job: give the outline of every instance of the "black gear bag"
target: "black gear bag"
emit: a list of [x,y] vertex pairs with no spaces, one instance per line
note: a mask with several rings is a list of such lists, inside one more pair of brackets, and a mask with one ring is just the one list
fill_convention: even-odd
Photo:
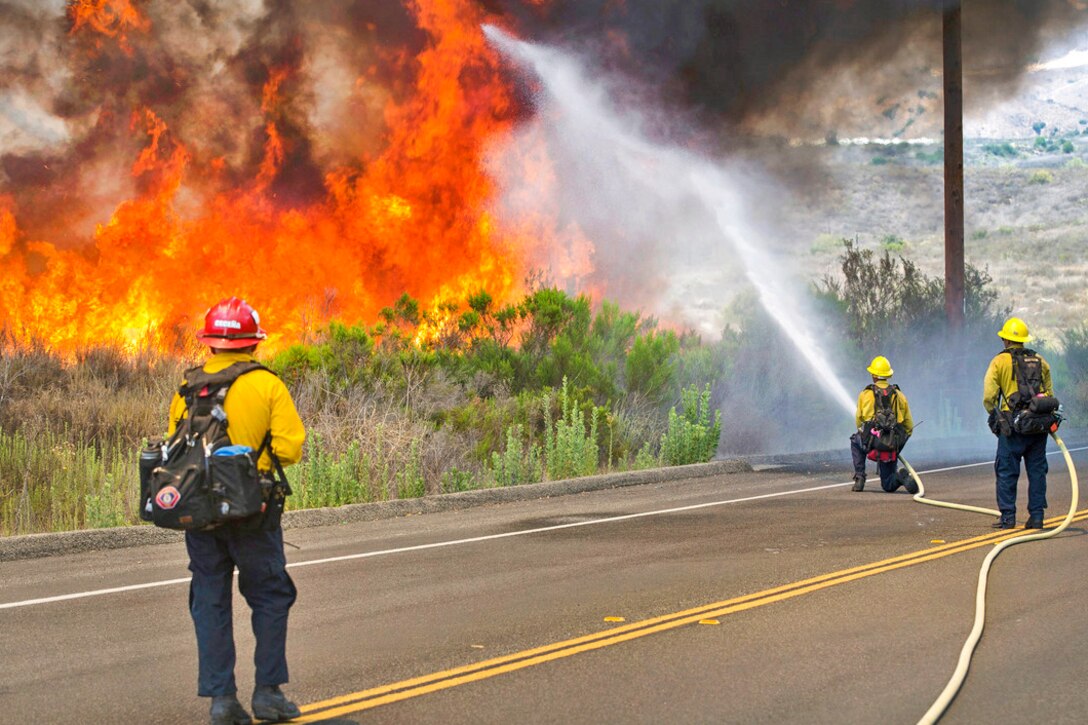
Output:
[[1011,358],[1013,378],[1017,385],[1017,390],[1005,399],[1010,410],[1000,412],[1000,399],[990,422],[991,430],[998,435],[1008,435],[1012,432],[1028,435],[1038,435],[1056,431],[1062,420],[1059,401],[1054,397],[1043,394],[1042,361],[1035,351],[1020,347],[1005,349]]
[[863,423],[862,434],[868,450],[873,450],[884,453],[899,453],[905,446],[910,437],[905,428],[898,420],[895,408],[895,401],[899,390],[898,386],[893,384],[883,388],[873,383],[867,388],[873,392],[874,402],[874,415],[872,419]]
[[[241,375],[266,368],[255,362],[238,362],[217,373],[206,373],[199,367],[188,370],[178,394],[186,401],[187,411],[169,440],[152,442],[140,454],[141,518],[163,528],[190,530],[210,529],[230,522],[247,529],[274,529],[279,523],[286,497],[291,492],[279,460],[271,450],[271,430],[267,434],[257,451],[232,444],[228,434],[228,420],[222,404],[230,387]],[[258,472],[257,463],[267,448],[275,467],[275,475]]]

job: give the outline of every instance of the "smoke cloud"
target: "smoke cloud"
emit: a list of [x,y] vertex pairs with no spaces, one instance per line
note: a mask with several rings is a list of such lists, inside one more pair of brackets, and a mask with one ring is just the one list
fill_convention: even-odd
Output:
[[[63,250],[80,249],[93,262],[95,232],[133,198],[166,197],[171,221],[201,218],[212,227],[215,214],[200,216],[224,192],[259,200],[261,209],[306,210],[341,199],[350,207],[352,182],[377,166],[392,136],[390,110],[415,97],[424,58],[437,43],[434,28],[424,26],[437,7],[464,29],[490,21],[528,40],[564,49],[608,83],[596,87],[598,106],[639,109],[625,117],[638,126],[625,136],[714,154],[749,134],[821,138],[882,124],[891,131],[922,133],[939,129],[940,7],[938,0],[469,0],[439,3],[420,0],[0,0],[0,213],[5,231],[0,248],[18,255],[28,289],[42,267],[28,251],[39,240]],[[497,189],[450,174],[432,189],[413,188],[412,203],[430,195],[480,209],[493,202],[507,218],[537,216],[554,233],[534,249],[519,231],[516,248],[572,285],[674,318],[710,333],[718,327],[721,306],[738,285],[721,276],[726,254],[715,242],[715,221],[687,197],[669,200],[676,218],[666,219],[650,204],[636,204],[622,183],[641,156],[620,145],[601,149],[598,136],[565,106],[567,118],[539,118],[535,82],[510,64],[500,79],[491,64],[476,59],[456,68],[459,99],[513,131],[487,150]],[[1044,44],[1084,23],[1084,3],[1071,0],[974,0],[963,10],[969,103],[1009,93]],[[449,256],[439,248],[408,260],[392,245],[352,256],[365,270],[387,269],[390,289],[424,277],[431,292],[449,281],[437,267]],[[760,213],[778,197],[771,182],[753,173],[747,177],[745,206],[750,220],[774,216]],[[383,179],[431,164],[432,136],[416,141],[399,129],[411,156],[385,168]],[[465,147],[485,135],[462,116],[441,114],[446,98],[425,98],[455,148],[464,130],[476,131]],[[463,244],[471,253],[487,246],[485,223],[455,209],[442,226],[464,225]],[[365,210],[359,203],[359,227],[316,225],[322,239],[367,238]],[[548,194],[516,177],[530,166],[552,174]],[[408,220],[408,200],[383,197],[386,218]],[[513,81],[519,90],[511,101],[487,88]],[[375,289],[363,282],[328,292],[347,295]],[[541,149],[566,149],[551,159],[525,157]],[[483,152],[449,156],[476,162]],[[411,127],[408,113],[396,120]]]
[[[750,131],[798,135],[870,130],[883,111],[900,118],[892,128],[902,128],[914,109],[934,110],[940,88],[942,0],[789,0],[753,3],[749,0],[557,0],[539,5],[493,0],[487,4],[519,18],[519,31],[528,39],[561,44],[595,60],[593,65],[634,76],[659,86],[671,101],[697,109],[707,120]],[[963,36],[967,94],[972,102],[984,103],[1012,92],[1044,44],[1084,24],[1088,17],[1084,3],[1073,0],[973,0],[963,8]],[[938,113],[934,123],[916,125],[940,131]]]

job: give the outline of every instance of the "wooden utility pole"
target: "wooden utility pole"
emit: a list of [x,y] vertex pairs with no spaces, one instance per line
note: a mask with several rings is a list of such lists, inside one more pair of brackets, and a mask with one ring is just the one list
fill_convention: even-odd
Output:
[[951,331],[960,331],[964,325],[965,303],[963,144],[962,50],[961,31],[961,0],[943,0],[943,52],[945,211],[945,306],[947,322]]

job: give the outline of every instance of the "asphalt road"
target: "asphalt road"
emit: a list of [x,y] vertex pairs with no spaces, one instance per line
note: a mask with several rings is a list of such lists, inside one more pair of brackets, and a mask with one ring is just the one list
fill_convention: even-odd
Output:
[[[851,493],[845,469],[741,473],[338,526],[287,531],[290,570],[300,592],[289,627],[290,695],[304,706],[305,721],[345,723],[915,723],[944,688],[973,622],[978,567],[996,539],[987,516],[917,504],[905,493],[883,494],[874,479],[865,493]],[[187,569],[183,545],[160,545],[0,563],[0,723],[102,722],[187,723],[205,721],[207,702],[195,697],[195,644],[187,609]],[[1077,521],[1057,538],[1013,547],[999,557],[990,576],[986,627],[965,684],[941,723],[1018,722],[1082,723],[1088,720],[1088,627],[1084,626],[1088,553],[1085,523]],[[922,474],[929,497],[993,508],[992,466],[983,464]],[[239,688],[245,702],[252,686],[247,608],[236,599]],[[1060,456],[1051,456],[1049,517],[1063,516],[1070,504],[1069,475]],[[1088,471],[1088,453],[1073,453],[1080,471]]]

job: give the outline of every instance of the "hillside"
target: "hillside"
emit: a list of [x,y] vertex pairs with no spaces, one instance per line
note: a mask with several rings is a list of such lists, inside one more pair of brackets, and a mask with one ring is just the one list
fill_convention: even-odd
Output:
[[[965,255],[967,263],[990,272],[1002,305],[1010,306],[1042,335],[1053,340],[1061,330],[1088,320],[1088,139],[1076,139],[1073,153],[1034,151],[1032,141],[968,141],[965,156]],[[930,159],[939,146],[904,146],[828,147],[812,151],[807,162],[820,161],[817,188],[782,208],[782,224],[801,274],[814,280],[836,273],[842,238],[854,239],[863,248],[892,251],[916,262],[929,276],[944,276],[943,166]],[[1016,156],[996,156],[992,150],[1012,148]]]
[[[1088,323],[1088,85],[1084,68],[1028,73],[1015,97],[974,112],[967,97],[965,152],[965,256],[968,263],[990,272],[1002,305],[1010,306],[1043,336],[1056,343],[1062,329]],[[855,239],[863,248],[887,249],[916,261],[928,275],[944,276],[943,181],[943,152],[940,129],[926,138],[926,125],[919,122],[914,142],[816,145],[779,156],[778,178],[803,178],[803,184],[794,185],[795,202],[781,208],[781,226],[802,275],[815,280],[835,271],[842,238]],[[940,105],[927,114],[929,122],[939,117]]]

